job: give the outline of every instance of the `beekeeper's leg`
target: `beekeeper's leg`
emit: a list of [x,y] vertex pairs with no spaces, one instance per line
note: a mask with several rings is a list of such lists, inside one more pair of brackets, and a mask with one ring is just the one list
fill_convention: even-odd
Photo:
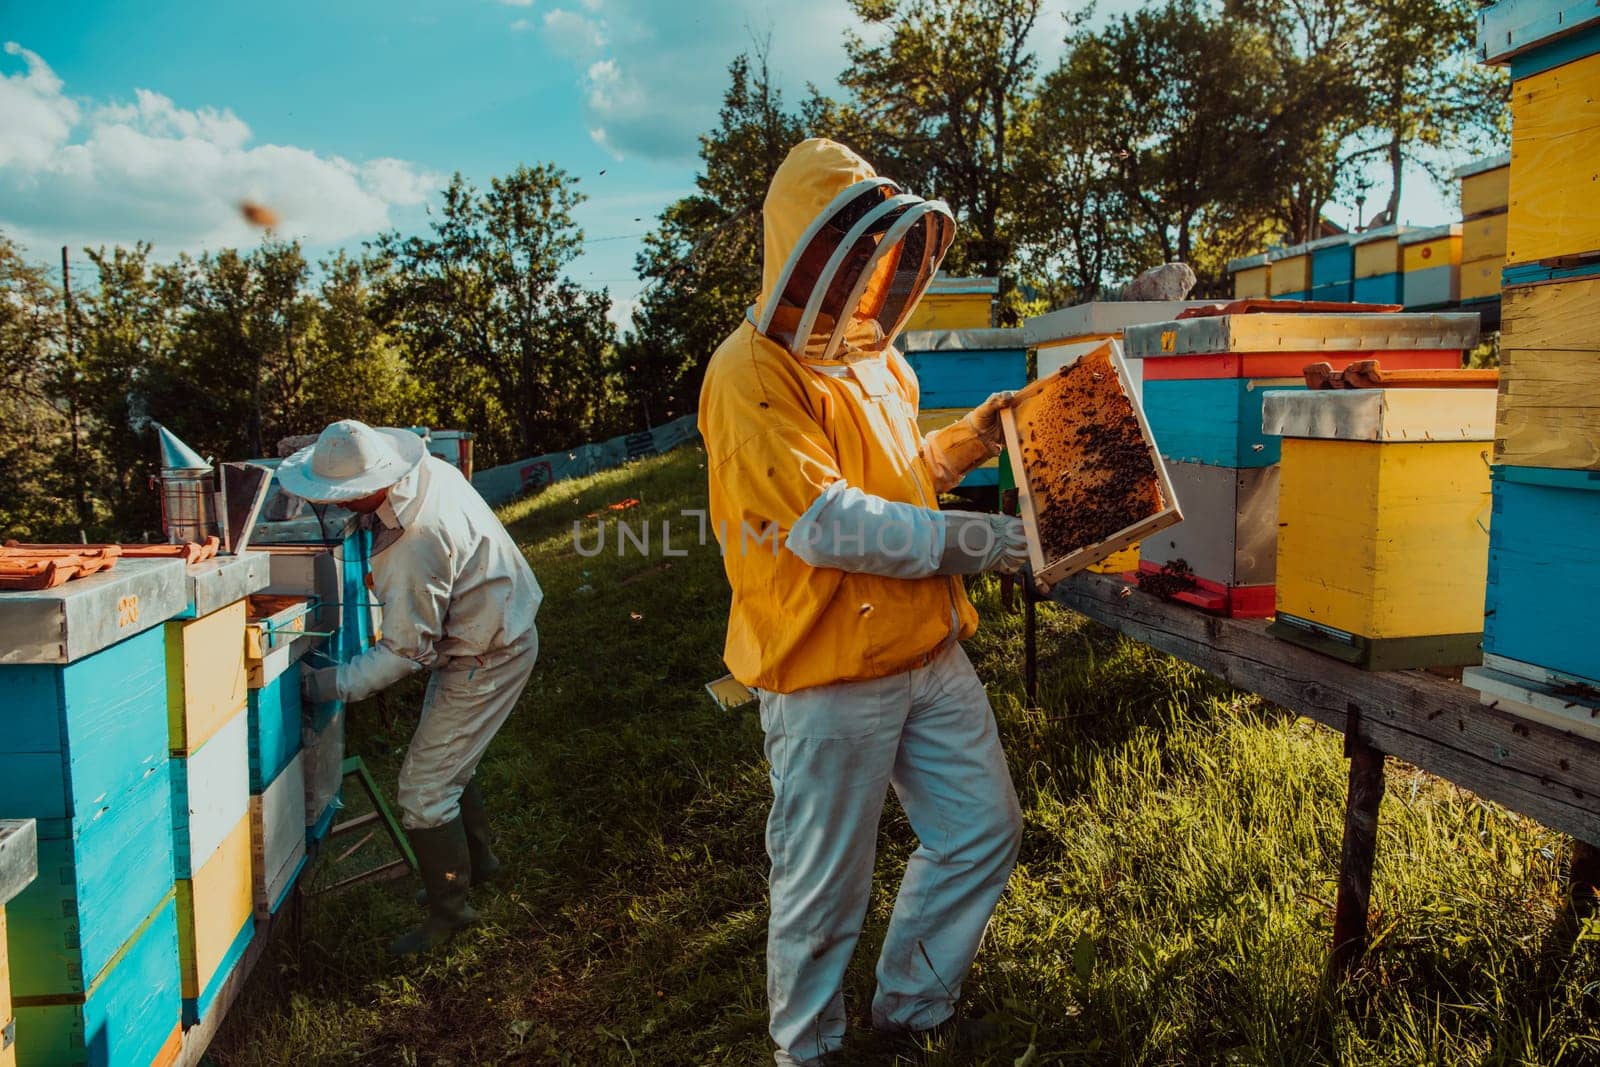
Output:
[[422,923],[391,943],[390,952],[402,955],[429,950],[478,919],[466,899],[472,880],[472,848],[460,809],[461,796],[491,740],[515,705],[532,671],[537,647],[534,641],[523,650],[487,667],[459,663],[435,672],[430,679],[420,722],[401,769],[396,799],[422,875],[427,915]]
[[846,1025],[841,982],[862,926],[870,894],[878,823],[895,760],[900,727],[910,707],[911,675],[902,674],[880,680],[824,686],[789,694],[762,693],[761,714],[774,798],[765,836],[771,864],[769,883],[771,906],[767,952],[770,1032],[777,1046],[777,1064],[809,1064],[841,1046]]
[[406,830],[440,826],[460,815],[460,797],[492,740],[519,699],[537,659],[538,643],[536,634],[513,653],[485,668],[460,659],[431,674],[419,722],[399,774],[397,800]]
[[874,1026],[889,1030],[923,1030],[949,1018],[989,921],[1017,858],[1021,826],[1020,812],[985,689],[958,644],[928,666],[913,672],[915,688],[912,709],[903,731],[892,783],[920,843],[907,865],[877,969],[878,987],[872,1009]]

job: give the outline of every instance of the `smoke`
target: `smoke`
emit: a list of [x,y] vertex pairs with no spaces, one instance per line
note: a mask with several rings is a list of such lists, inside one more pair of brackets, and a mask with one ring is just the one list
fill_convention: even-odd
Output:
[[137,436],[143,436],[152,428],[153,421],[148,412],[148,404],[143,394],[131,392],[126,397],[128,413],[128,424],[131,431]]

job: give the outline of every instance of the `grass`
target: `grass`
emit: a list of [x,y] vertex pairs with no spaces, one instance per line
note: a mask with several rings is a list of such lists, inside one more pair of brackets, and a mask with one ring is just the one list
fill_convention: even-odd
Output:
[[[1346,773],[1339,737],[1060,609],[1041,608],[1039,706],[1021,699],[1021,617],[1002,612],[995,581],[973,585],[984,626],[969,648],[989,687],[1026,817],[1022,856],[965,993],[970,1008],[1001,1023],[1005,1037],[986,1062],[1002,1064],[1600,1064],[1600,925],[1571,913],[1562,879],[1566,839],[1391,760],[1374,893],[1374,951],[1347,981],[1324,982]],[[282,938],[263,960],[212,1052],[217,1064],[757,1064],[769,1062],[764,1003],[765,858],[761,841],[768,795],[755,710],[718,711],[701,688],[718,674],[728,593],[714,545],[681,557],[581,556],[572,547],[573,525],[620,498],[641,498],[625,519],[674,520],[676,551],[696,524],[679,511],[704,506],[704,454],[691,449],[554,488],[503,513],[542,581],[541,658],[526,695],[480,769],[509,877],[476,897],[488,921],[431,958],[388,960],[384,942],[417,915],[408,882],[309,897],[301,939]],[[944,1051],[888,1048],[863,1035],[874,960],[912,835],[890,801],[867,932],[846,980],[855,1064],[967,1063]],[[354,710],[348,741],[390,790],[421,692],[414,684]]]

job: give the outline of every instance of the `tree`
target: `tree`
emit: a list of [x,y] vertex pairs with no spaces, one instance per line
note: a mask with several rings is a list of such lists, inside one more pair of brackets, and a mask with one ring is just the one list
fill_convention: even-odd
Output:
[[762,206],[770,180],[790,149],[807,135],[805,120],[785,110],[781,92],[772,84],[764,47],[753,56],[740,55],[732,63],[717,127],[700,139],[702,167],[695,194],[668,205],[637,259],[636,270],[646,284],[630,333],[619,352],[623,393],[643,423],[658,423],[694,410],[705,363],[759,295],[762,265]]
[[70,505],[78,472],[71,468],[70,425],[53,388],[60,380],[63,355],[61,296],[42,267],[27,263],[14,243],[0,234],[0,534],[30,540],[66,539],[73,528],[74,511]]
[[1040,0],[850,0],[853,11],[866,25],[888,31],[874,43],[850,31],[845,37],[848,65],[839,80],[851,93],[856,116],[843,116],[878,142],[862,144],[878,168],[926,195],[937,195],[948,202],[970,235],[951,260],[997,278],[1007,273],[1014,254],[1013,222],[1027,177],[1019,173],[1016,160],[1028,127],[1023,119],[1033,87],[1037,58],[1027,45],[1040,11]]
[[567,446],[587,433],[602,406],[613,331],[608,321],[609,296],[582,289],[562,274],[581,249],[583,235],[570,214],[582,200],[575,178],[549,163],[493,179],[483,194],[456,173],[426,236],[384,233],[372,245],[382,324],[406,345],[414,369],[429,389],[436,414],[451,424],[472,426],[479,435],[485,465]]

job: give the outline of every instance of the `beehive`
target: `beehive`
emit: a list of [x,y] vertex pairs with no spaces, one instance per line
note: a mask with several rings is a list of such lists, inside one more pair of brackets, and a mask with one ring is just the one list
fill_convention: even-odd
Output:
[[[1175,599],[1227,615],[1262,617],[1273,612],[1273,551],[1264,544],[1263,530],[1275,530],[1277,473],[1281,440],[1263,431],[1261,405],[1267,390],[1303,389],[1305,366],[1324,361],[1341,371],[1357,359],[1376,359],[1388,370],[1458,368],[1462,350],[1478,341],[1476,314],[1320,314],[1263,312],[1204,316],[1128,329],[1128,349],[1143,358],[1145,380],[1144,408],[1157,443],[1170,468],[1187,523],[1141,549],[1141,573],[1167,572],[1158,582]],[[1180,575],[1170,574],[1181,560],[1186,570]]]
[[0,1036],[0,1067],[12,1067],[15,1063],[15,1032],[6,931],[6,907],[12,899],[37,877],[37,825],[33,819],[0,820]]
[[1269,298],[1270,294],[1269,282],[1270,268],[1267,254],[1262,253],[1230,260],[1228,264],[1228,270],[1233,280],[1235,299]]
[[303,754],[298,754],[262,793],[250,797],[253,908],[257,919],[266,920],[282,906],[306,860],[306,783]]
[[1311,260],[1311,286],[1309,298],[1316,301],[1347,302],[1351,301],[1354,272],[1354,255],[1349,234],[1338,234],[1310,242],[1305,246]]
[[[1092,301],[1055,310],[1025,321],[1022,328],[1024,341],[1036,351],[1036,378],[1045,378],[1094,350],[1107,340],[1120,340],[1128,326],[1171,320],[1187,309],[1208,303],[1203,301]],[[1123,365],[1136,399],[1142,396],[1142,360],[1126,359]]]
[[1490,543],[1484,651],[1516,662],[1534,665],[1600,687],[1600,641],[1595,641],[1594,608],[1600,601],[1600,568],[1595,565],[1595,546],[1600,543],[1600,472],[1498,465],[1494,470],[1494,499]]
[[1023,518],[1027,530],[1034,576],[1049,585],[1181,519],[1165,470],[1131,391],[1115,342],[1109,342],[1031,387],[1017,405],[1001,413]]
[[1269,294],[1273,299],[1296,300],[1309,299],[1311,287],[1311,260],[1305,244],[1277,248],[1268,252],[1269,270],[1268,280]]
[[1455,304],[1460,300],[1462,227],[1460,223],[1406,231],[1399,238],[1402,261],[1402,301],[1407,310],[1419,310]]
[[1506,282],[1531,281],[1550,276],[1541,271],[1548,261],[1593,254],[1600,249],[1600,215],[1595,198],[1600,185],[1600,34],[1598,30],[1588,53],[1556,67],[1515,79],[1512,91],[1513,134],[1510,170],[1510,201],[1506,234]]
[[1478,661],[1488,549],[1489,477],[1487,454],[1493,426],[1494,396],[1492,389],[1418,389],[1269,392],[1262,411],[1266,429],[1284,437],[1279,492],[1275,635],[1374,670],[1471,664]]
[[938,331],[987,329],[993,325],[993,304],[999,292],[999,280],[994,278],[960,278],[937,275],[907,321],[907,331]]
[[251,690],[248,697],[249,792],[259,793],[276,778],[301,749],[302,690],[301,663],[295,662],[261,688]]
[[1402,259],[1399,242],[1407,228],[1399,226],[1386,226],[1366,231],[1351,238],[1354,257],[1354,279],[1352,287],[1352,299],[1358,303],[1402,304]]
[[1462,302],[1470,302],[1498,298],[1507,245],[1507,215],[1510,155],[1503,155],[1479,160],[1459,168],[1455,173],[1463,189],[1463,215],[1459,295]]

